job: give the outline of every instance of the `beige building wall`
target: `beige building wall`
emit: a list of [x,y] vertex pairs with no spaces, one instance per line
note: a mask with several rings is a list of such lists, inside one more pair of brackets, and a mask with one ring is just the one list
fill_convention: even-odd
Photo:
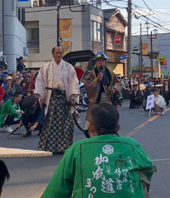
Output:
[[[26,9],[26,28],[28,28],[31,26],[31,22],[38,22],[39,24],[39,53],[30,53],[30,54],[25,62],[25,65],[29,68],[38,68],[40,67],[47,62],[51,61],[52,59],[51,49],[57,45],[57,14],[56,7],[36,7],[38,8]],[[63,19],[71,18],[72,20],[72,38],[66,38],[62,40],[64,40],[73,42],[72,47],[72,51],[77,50],[82,50],[82,26],[81,28],[82,21],[81,12],[71,12],[68,8],[66,9],[62,9],[65,7],[61,7],[60,12],[60,18]]]

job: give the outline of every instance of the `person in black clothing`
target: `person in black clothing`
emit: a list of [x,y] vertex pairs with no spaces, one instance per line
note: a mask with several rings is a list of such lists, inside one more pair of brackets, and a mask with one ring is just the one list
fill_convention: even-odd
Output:
[[20,129],[22,122],[25,127],[27,131],[23,136],[23,137],[27,137],[31,136],[31,131],[34,131],[39,130],[39,135],[41,132],[42,127],[45,117],[45,104],[41,109],[39,101],[35,96],[28,96],[23,100],[23,104],[22,104],[25,109],[24,112],[21,117],[21,120],[18,126],[17,127],[19,130],[19,127]]
[[165,98],[166,104],[167,105],[169,105],[170,95],[170,88],[169,81],[167,78],[164,82],[163,91],[163,97]]
[[128,108],[136,108],[136,106],[139,107],[142,103],[142,95],[140,90],[137,90],[137,85],[135,85],[137,84],[133,85],[133,89],[131,93],[130,94],[130,107]]
[[1,159],[0,162],[0,198],[2,193],[2,188],[6,179],[7,179],[7,182],[10,178],[10,175],[6,165],[5,164]]
[[26,70],[26,67],[23,62],[23,60],[24,62],[23,57],[19,57],[21,58],[17,59],[17,71],[19,71],[21,73]]
[[144,110],[146,110],[147,98],[148,96],[152,94],[152,85],[155,83],[150,82],[145,85],[146,87],[146,89],[144,93],[143,100],[143,106]]

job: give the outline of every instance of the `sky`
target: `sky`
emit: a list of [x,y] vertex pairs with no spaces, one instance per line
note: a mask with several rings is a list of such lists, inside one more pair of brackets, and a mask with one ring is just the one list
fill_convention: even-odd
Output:
[[[170,0],[132,0],[132,14],[133,12],[132,21],[132,35],[139,35],[140,31],[140,22],[142,25],[142,29],[143,33],[146,33],[146,28],[145,24],[147,20],[150,24],[150,28],[149,31],[154,31],[152,30],[156,29],[161,33],[170,33]],[[129,0],[108,0],[110,4],[109,6],[105,4],[103,4],[102,8],[104,9],[117,7],[121,12],[126,19],[127,21],[127,12],[125,8],[127,7],[127,1]]]

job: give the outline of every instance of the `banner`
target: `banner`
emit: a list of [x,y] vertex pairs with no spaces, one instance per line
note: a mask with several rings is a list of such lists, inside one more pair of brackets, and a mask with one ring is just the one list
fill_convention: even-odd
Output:
[[72,46],[72,42],[70,41],[62,41],[61,44],[61,46],[64,50],[64,55],[65,55],[71,51]]
[[142,44],[142,55],[148,55],[149,48],[149,44]]
[[72,19],[60,19],[60,26],[59,24],[60,30],[60,38],[72,38]]

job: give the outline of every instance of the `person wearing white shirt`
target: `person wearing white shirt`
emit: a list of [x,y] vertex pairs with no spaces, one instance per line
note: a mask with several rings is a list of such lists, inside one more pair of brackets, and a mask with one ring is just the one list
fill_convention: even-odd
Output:
[[160,95],[159,94],[157,89],[155,88],[153,89],[154,99],[154,104],[155,104],[153,109],[152,110],[152,114],[160,114],[164,115],[165,113],[166,107],[166,103],[164,98]]

